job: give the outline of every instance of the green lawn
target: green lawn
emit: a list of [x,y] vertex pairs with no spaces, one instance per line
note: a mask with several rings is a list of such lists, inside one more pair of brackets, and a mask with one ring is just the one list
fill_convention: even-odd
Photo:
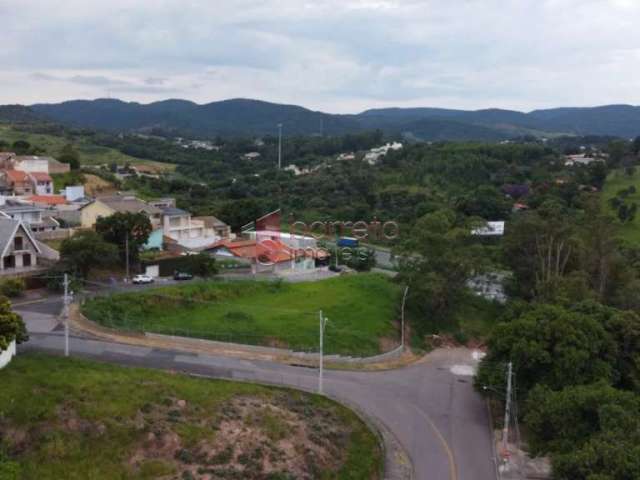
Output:
[[[636,187],[637,193],[627,196],[627,203],[636,202],[640,207],[640,172],[635,172],[633,176],[626,175],[623,169],[618,170],[614,170],[608,177],[605,183],[602,194],[602,200],[604,209],[616,216],[615,212],[608,203],[609,199],[615,197],[618,192],[633,185]],[[620,230],[621,237],[625,240],[636,245],[640,245],[640,216],[637,216],[633,221],[623,224]]]
[[372,355],[382,352],[381,339],[397,339],[399,335],[394,325],[399,307],[401,289],[382,274],[360,274],[338,277],[322,281],[299,283],[277,283],[257,281],[220,282],[216,281],[191,283],[186,285],[166,287],[93,299],[84,304],[82,311],[88,318],[104,325],[131,330],[156,332],[242,343],[287,347],[299,350],[318,351],[319,312],[321,308],[329,321],[326,329],[325,352],[358,355]]
[[132,165],[138,165],[142,164],[155,166],[163,170],[171,170],[175,169],[175,165],[136,158],[122,153],[114,149],[93,144],[85,137],[81,137],[67,138],[55,135],[34,133],[15,129],[8,125],[4,124],[0,124],[0,139],[12,143],[18,140],[24,140],[35,146],[44,150],[46,155],[57,156],[65,145],[72,143],[79,153],[82,165],[91,165],[116,163],[122,165],[129,163]]
[[0,373],[0,479],[5,480],[89,480],[234,478],[272,480],[308,477],[323,479],[378,479],[383,456],[375,436],[353,412],[323,397],[295,391],[234,382],[199,379],[152,370],[119,367],[73,359],[30,354],[18,357]]

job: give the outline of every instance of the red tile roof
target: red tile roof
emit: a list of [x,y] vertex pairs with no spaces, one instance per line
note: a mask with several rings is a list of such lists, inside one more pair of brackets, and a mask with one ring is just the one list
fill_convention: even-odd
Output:
[[34,172],[30,174],[35,180],[40,181],[45,181],[52,182],[52,178],[50,177],[48,173],[42,172]]
[[27,198],[27,200],[34,203],[52,205],[59,205],[68,203],[67,202],[64,196],[58,195],[34,195]]
[[13,182],[19,182],[23,183],[29,181],[28,175],[23,171],[17,170],[7,170],[6,173],[8,179]]
[[294,259],[294,253],[291,248],[279,241],[275,240],[264,240],[258,243],[254,240],[248,240],[232,241],[227,239],[223,239],[211,245],[208,249],[213,249],[223,247],[229,250],[234,256],[249,259],[261,258],[261,260],[268,261],[272,263],[278,263]]

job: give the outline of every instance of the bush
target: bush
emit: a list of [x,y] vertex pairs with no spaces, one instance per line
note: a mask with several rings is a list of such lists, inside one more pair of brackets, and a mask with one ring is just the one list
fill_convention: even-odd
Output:
[[20,296],[24,292],[25,288],[25,281],[20,278],[8,278],[0,282],[0,294],[10,298],[14,298]]

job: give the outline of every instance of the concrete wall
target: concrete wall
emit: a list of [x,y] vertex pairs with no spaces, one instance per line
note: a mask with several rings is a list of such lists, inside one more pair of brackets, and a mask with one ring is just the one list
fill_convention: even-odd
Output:
[[11,360],[16,353],[16,344],[13,340],[9,345],[8,349],[0,352],[0,369],[4,368]]

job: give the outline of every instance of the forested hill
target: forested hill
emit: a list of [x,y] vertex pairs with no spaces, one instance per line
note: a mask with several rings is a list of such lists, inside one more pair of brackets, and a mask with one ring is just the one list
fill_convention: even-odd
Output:
[[150,131],[196,137],[264,135],[276,134],[278,123],[282,123],[284,135],[337,135],[379,128],[389,134],[403,134],[421,140],[499,140],[530,134],[541,136],[562,133],[608,135],[630,138],[640,135],[640,107],[625,105],[615,105],[585,108],[556,108],[526,113],[512,110],[488,109],[475,111],[433,108],[396,108],[368,110],[359,114],[341,115],[313,111],[300,106],[279,104],[247,99],[232,99],[200,105],[186,100],[168,100],[146,104],[109,99],[76,100],[55,104],[37,104],[30,107],[30,111],[44,118],[65,124],[110,131]]

